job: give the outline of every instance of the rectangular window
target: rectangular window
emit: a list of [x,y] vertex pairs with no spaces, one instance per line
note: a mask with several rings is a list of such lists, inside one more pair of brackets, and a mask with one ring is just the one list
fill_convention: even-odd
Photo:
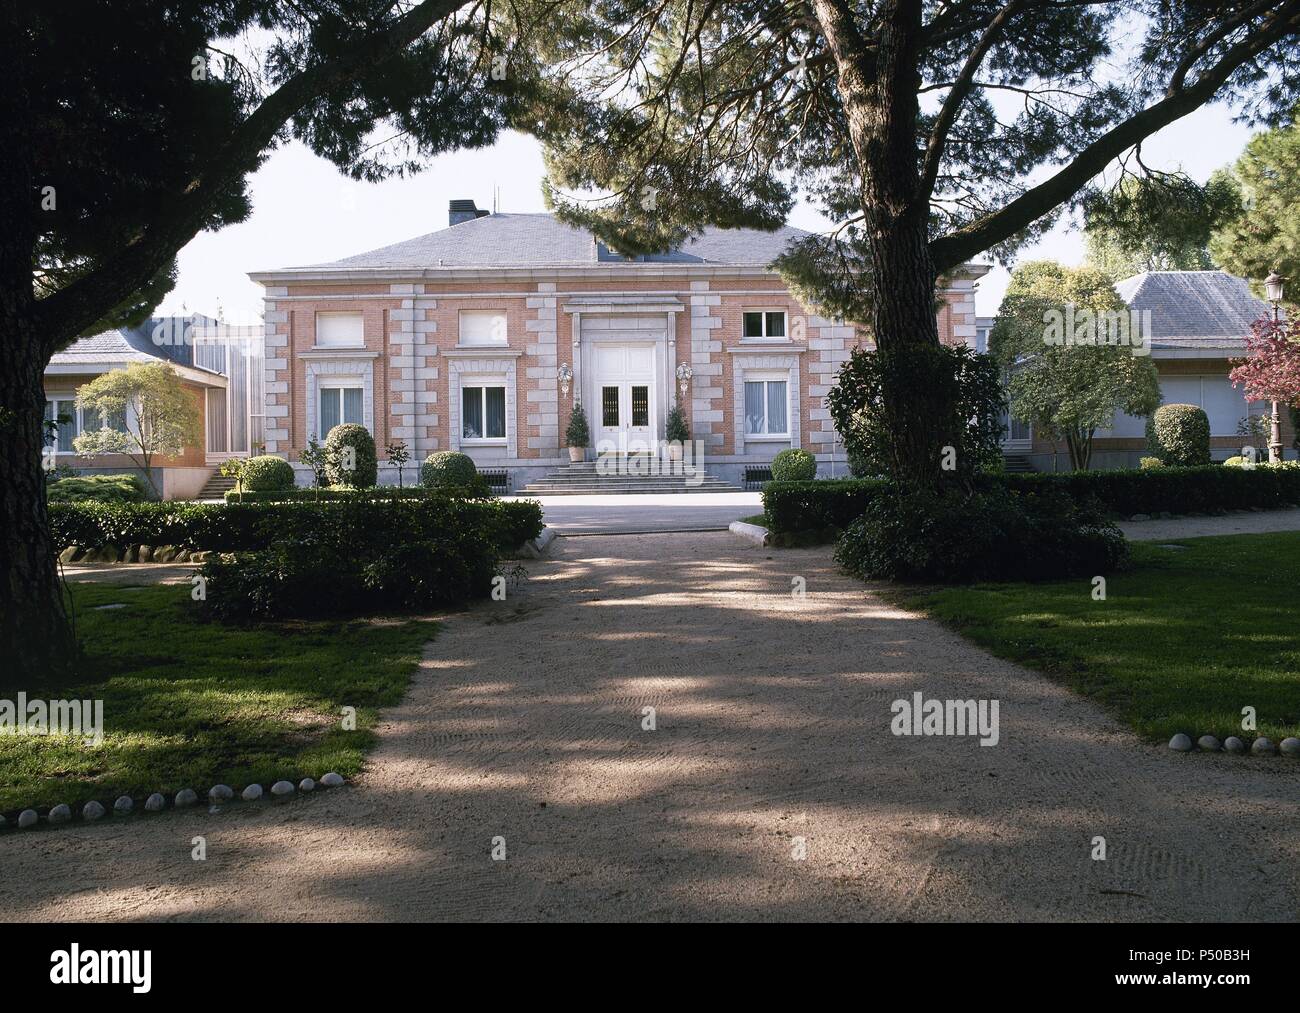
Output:
[[749,435],[785,436],[789,435],[788,412],[788,382],[784,380],[760,380],[744,382],[745,420],[745,432]]
[[620,397],[619,386],[603,386],[602,391],[602,426],[606,428],[617,428],[620,424],[619,401]]
[[81,415],[73,399],[51,399],[46,401],[44,416],[46,420],[58,423],[57,436],[53,440],[47,432],[45,439],[45,446],[55,446],[58,453],[73,453],[73,439],[81,431],[79,425]]
[[462,388],[462,440],[506,440],[506,391],[504,386],[467,386]]
[[364,347],[363,317],[361,313],[326,312],[316,314],[316,347]]
[[319,391],[319,409],[318,438],[323,440],[335,426],[345,423],[364,424],[362,417],[363,403],[363,391],[361,387],[321,387]]
[[784,311],[745,311],[742,316],[743,324],[741,337],[749,339],[774,339],[786,337],[786,315]]
[[648,386],[638,385],[633,385],[631,389],[631,425],[635,427],[645,427],[649,425]]
[[462,345],[483,346],[503,346],[507,344],[506,316],[504,312],[493,310],[462,310],[459,314],[459,330],[458,343]]

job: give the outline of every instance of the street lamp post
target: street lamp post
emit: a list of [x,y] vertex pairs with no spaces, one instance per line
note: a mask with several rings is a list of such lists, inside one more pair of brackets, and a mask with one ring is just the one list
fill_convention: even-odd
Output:
[[[1274,399],[1271,403],[1271,421],[1269,451],[1270,464],[1281,462],[1283,456],[1281,428],[1281,421],[1278,402]],[[1265,280],[1266,296],[1272,307],[1274,324],[1279,323],[1279,311],[1284,289],[1284,280],[1274,269]]]

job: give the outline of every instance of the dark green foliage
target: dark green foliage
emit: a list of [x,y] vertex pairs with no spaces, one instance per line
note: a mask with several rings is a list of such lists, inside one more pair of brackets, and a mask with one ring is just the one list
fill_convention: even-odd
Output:
[[306,539],[326,529],[337,532],[339,543],[369,541],[382,546],[429,541],[443,528],[459,526],[490,529],[493,545],[508,553],[542,532],[541,506],[533,501],[510,502],[473,500],[449,496],[427,495],[416,500],[357,496],[340,501],[206,504],[177,502],[126,504],[51,504],[49,513],[54,542],[57,550],[73,544],[87,549],[104,545],[173,545],[191,550],[252,551],[267,549],[286,539]]
[[861,578],[936,583],[959,583],[994,580],[1042,580],[1070,576],[1091,576],[1109,573],[1127,558],[1127,547],[1121,531],[1104,516],[1096,502],[1078,503],[1059,489],[1016,491],[998,483],[970,492],[954,487],[936,490],[893,484],[869,501],[863,514],[845,532],[836,549],[836,560]]
[[[684,411],[680,405],[676,405],[668,412],[666,420],[666,441],[686,443],[690,440],[690,434]],[[585,441],[580,444],[569,444],[572,445],[585,446]]]
[[421,468],[421,482],[427,488],[470,488],[479,476],[474,462],[469,456],[462,453],[450,451],[442,451],[428,455]]
[[146,491],[138,476],[131,474],[93,475],[63,478],[47,484],[47,500],[51,503],[72,503],[89,502],[112,503],[131,503],[145,501]]
[[243,488],[249,491],[273,491],[294,488],[294,472],[292,467],[285,459],[271,455],[262,455],[249,458],[246,463],[240,479]]
[[884,479],[833,479],[816,481],[768,483],[763,490],[763,501],[769,529],[776,533],[790,533],[808,531],[840,531],[861,515],[870,499],[879,494],[886,484]]
[[344,485],[362,489],[376,485],[378,464],[376,448],[373,437],[365,427],[358,424],[345,423],[335,426],[327,435],[325,446],[327,457],[327,475],[332,485]]
[[789,482],[808,481],[814,479],[816,474],[816,460],[812,454],[802,449],[791,448],[779,452],[773,459],[770,466],[773,480],[780,482]]
[[583,406],[579,403],[573,407],[566,430],[566,446],[570,447],[583,448],[587,447],[590,442],[588,423]]
[[487,525],[471,525],[442,529],[433,540],[384,546],[367,539],[354,542],[332,530],[281,541],[266,550],[216,555],[202,566],[201,573],[208,581],[204,611],[226,623],[426,609],[456,604],[488,595],[498,560]]
[[1210,428],[1207,414],[1199,406],[1183,404],[1166,404],[1158,408],[1152,417],[1149,432],[1152,451],[1167,465],[1177,467],[1192,467],[1208,465],[1210,460]]
[[[1181,513],[1217,513],[1254,508],[1274,509],[1300,505],[1300,468],[1292,464],[1280,467],[1262,465],[1251,469],[1213,466],[1190,468],[1166,467],[1115,471],[987,475],[977,480],[981,488],[992,488],[999,484],[1020,493],[1044,494],[1057,489],[1076,502],[1096,500],[1108,515],[1123,518],[1136,514]],[[765,513],[773,533],[789,533],[842,529],[858,517],[888,486],[883,479],[769,483],[763,490]]]
[[[935,351],[936,364],[929,377],[900,375],[897,381],[902,386],[939,383],[947,387],[954,407],[952,417],[943,422],[943,430],[954,441],[956,469],[952,476],[968,474],[994,466],[1001,458],[1002,416],[1006,406],[999,368],[991,357],[963,347],[944,346]],[[887,422],[885,365],[878,352],[854,348],[825,401],[846,448],[852,471],[859,477],[893,473],[894,442]]]

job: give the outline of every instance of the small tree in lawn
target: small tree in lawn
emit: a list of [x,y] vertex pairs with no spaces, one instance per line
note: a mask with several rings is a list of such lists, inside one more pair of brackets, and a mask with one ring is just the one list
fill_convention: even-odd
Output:
[[[198,444],[202,436],[201,413],[196,397],[182,386],[179,377],[170,365],[162,363],[133,363],[124,370],[113,370],[97,377],[78,390],[77,405],[82,411],[101,416],[107,424],[97,430],[87,430],[75,438],[73,446],[77,454],[91,456],[112,453],[124,454],[142,469],[155,495],[161,496],[150,471],[155,457],[179,455],[188,447]],[[134,407],[136,418],[135,426],[126,423],[128,407]],[[120,428],[110,428],[107,419],[123,420]]]
[[1108,276],[1091,268],[1070,268],[1048,261],[1025,263],[1013,275],[990,338],[990,351],[1011,375],[1007,387],[1010,415],[1033,425],[1042,436],[1066,442],[1073,470],[1088,470],[1094,432],[1111,427],[1119,411],[1135,416],[1149,416],[1160,404],[1159,378],[1150,358],[1129,344],[1080,344],[1080,334],[1063,335],[1067,343],[1050,344],[1049,321],[1072,305],[1076,322],[1127,319],[1127,309],[1116,293]]
[[1246,400],[1250,403],[1275,401],[1290,408],[1294,421],[1296,409],[1300,409],[1300,320],[1279,321],[1263,318],[1252,324],[1252,334],[1246,337],[1247,357],[1238,361],[1228,376],[1234,386],[1243,387]]
[[314,487],[316,491],[316,498],[319,499],[319,491],[323,483],[329,464],[329,453],[318,441],[313,434],[308,440],[307,445],[300,455],[301,462],[311,468],[314,478]]
[[409,449],[404,442],[396,441],[389,444],[386,449],[388,464],[398,469],[399,488],[403,487],[403,468],[410,460],[411,455]]

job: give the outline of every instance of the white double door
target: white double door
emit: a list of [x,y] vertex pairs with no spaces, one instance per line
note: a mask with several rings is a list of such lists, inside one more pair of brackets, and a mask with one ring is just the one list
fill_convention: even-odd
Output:
[[643,452],[653,449],[655,409],[655,346],[651,344],[597,345],[595,349],[595,377],[594,434],[598,451]]

